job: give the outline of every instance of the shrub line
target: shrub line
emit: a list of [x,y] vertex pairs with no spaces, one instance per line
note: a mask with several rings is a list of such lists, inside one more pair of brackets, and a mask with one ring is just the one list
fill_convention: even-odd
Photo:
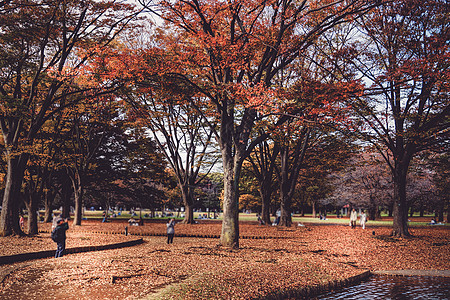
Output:
[[[66,249],[66,254],[80,253],[84,252],[95,251],[107,250],[120,248],[134,246],[143,243],[143,238],[138,239],[124,242],[109,244],[93,246],[84,246],[69,248]],[[23,253],[12,255],[0,256],[0,265],[9,264],[35,259],[54,257],[56,249],[54,250],[49,250],[34,252]]]
[[[183,234],[175,234],[176,237],[202,238],[212,238],[219,239],[221,235],[207,234],[187,234],[181,233]],[[292,237],[269,236],[240,236],[239,239],[289,239]],[[166,233],[161,233],[141,232],[128,232],[128,235],[141,236],[166,236]],[[126,232],[116,231],[77,231],[83,233],[106,234],[113,234],[124,235]],[[40,230],[39,233],[50,233],[50,230]]]

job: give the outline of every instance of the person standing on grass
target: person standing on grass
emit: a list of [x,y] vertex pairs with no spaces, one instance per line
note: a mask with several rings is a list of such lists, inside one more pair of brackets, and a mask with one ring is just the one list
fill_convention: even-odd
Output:
[[69,228],[69,226],[67,222],[67,219],[65,220],[61,218],[57,220],[57,225],[53,232],[52,233],[52,238],[57,244],[57,249],[55,254],[55,258],[62,257],[64,254],[66,243],[66,232]]
[[353,208],[350,214],[350,221],[351,227],[352,229],[356,228],[357,217],[357,213],[355,209]]
[[52,222],[52,229],[50,230],[54,231],[57,226],[57,222],[61,219],[61,215],[59,214],[54,214]]
[[19,221],[19,224],[22,231],[24,230],[24,218],[22,214]]
[[174,219],[170,219],[169,223],[166,224],[167,228],[167,235],[168,239],[167,240],[167,244],[169,244],[173,243],[173,241],[175,230],[174,232],[175,221]]
[[364,211],[365,210],[362,210],[360,216],[360,224],[362,227],[362,229],[365,229],[365,225],[367,221],[367,217]]

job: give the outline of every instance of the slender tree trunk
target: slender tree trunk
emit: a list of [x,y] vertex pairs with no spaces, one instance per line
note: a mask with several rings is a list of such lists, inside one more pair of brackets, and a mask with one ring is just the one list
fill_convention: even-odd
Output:
[[447,223],[450,223],[450,204],[447,200]]
[[262,213],[261,211],[262,216],[261,217],[265,225],[271,225],[270,214],[270,203],[271,191],[266,189],[265,188],[262,184],[260,187],[260,194],[262,202]]
[[80,185],[79,185],[75,188],[74,186],[74,195],[75,209],[73,225],[81,226],[82,220],[82,216],[83,198],[84,188]]
[[314,200],[312,202],[312,212],[313,218],[316,218],[317,214],[316,209],[316,204]]
[[281,212],[280,221],[279,225],[289,227],[292,225],[291,210],[291,201],[289,193],[291,185],[289,175],[289,147],[284,147],[280,152],[281,160],[280,193],[280,208]]
[[52,222],[53,203],[54,200],[56,195],[52,190],[49,190],[45,192],[44,200],[45,208],[44,218],[44,222],[49,223],[47,222]]

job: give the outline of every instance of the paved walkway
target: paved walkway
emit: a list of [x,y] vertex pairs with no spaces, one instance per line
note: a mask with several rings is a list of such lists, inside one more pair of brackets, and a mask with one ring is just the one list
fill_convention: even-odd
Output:
[[450,277],[450,270],[387,270],[385,271],[372,271],[373,274],[382,275],[404,276],[427,276],[446,277]]

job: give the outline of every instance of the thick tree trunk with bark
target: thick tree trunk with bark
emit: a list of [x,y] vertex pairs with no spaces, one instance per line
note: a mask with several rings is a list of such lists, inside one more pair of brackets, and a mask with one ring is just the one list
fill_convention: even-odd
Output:
[[7,170],[5,182],[5,187],[3,195],[2,208],[0,218],[0,236],[18,235],[22,235],[23,233],[19,225],[19,215],[20,193],[26,163],[28,160],[28,156],[24,155],[13,158],[15,156],[11,153],[7,152],[6,154],[7,166]]
[[182,223],[189,224],[195,224],[193,208],[194,206],[194,200],[192,190],[193,189],[189,187],[189,184],[185,184],[182,188],[182,193],[183,203],[185,207],[185,217]]
[[398,237],[406,237],[410,236],[408,228],[408,207],[406,197],[406,176],[408,164],[396,164],[394,172],[394,190],[393,219],[393,226],[392,235]]
[[281,214],[280,221],[279,225],[282,226],[290,227],[292,225],[291,206],[291,202],[289,198],[290,197],[283,197],[283,195],[282,194],[281,206],[280,204]]
[[316,218],[317,217],[316,204],[314,200],[313,200],[311,204],[312,204],[312,214],[313,218]]
[[376,220],[378,209],[378,205],[377,205],[375,200],[371,194],[370,199],[370,205],[368,210],[369,216],[369,220],[373,220],[372,221]]
[[[221,149],[224,176],[223,179],[224,185],[223,216],[222,227],[220,240],[223,247],[239,248],[239,180],[241,168],[244,157],[242,157],[242,148],[241,150],[233,135],[235,134],[234,121],[233,117],[227,115],[226,112],[222,112],[219,144]],[[251,125],[250,123],[246,125]]]
[[232,156],[226,156],[223,161],[224,171],[224,189],[223,212],[223,216],[221,238],[220,238],[222,246],[233,248],[239,248],[239,223],[238,216],[239,218],[238,201],[239,196],[238,193],[238,187],[235,168],[236,168],[234,160]]
[[291,206],[299,174],[308,145],[310,132],[310,128],[302,129],[304,133],[303,140],[298,140],[291,154],[289,145],[282,146],[280,152],[281,161],[280,180],[281,213],[280,224],[278,225],[289,227],[292,225],[292,216],[291,214],[292,210]]
[[253,173],[258,181],[259,185],[259,192],[261,199],[261,218],[265,225],[271,225],[270,214],[270,206],[271,198],[274,188],[274,173],[276,166],[276,158],[278,157],[279,149],[278,144],[275,143],[271,145],[266,141],[264,141],[259,143],[252,153],[248,158],[249,161],[253,169]]
[[24,201],[27,209],[28,211],[28,218],[27,222],[28,226],[28,235],[37,235],[38,233],[38,219],[39,217],[38,212],[39,196],[36,194],[30,194],[27,201]]
[[253,125],[254,120],[256,116],[256,111],[252,110],[247,110],[242,118],[240,129],[236,131],[233,114],[228,115],[229,110],[222,110],[219,143],[221,152],[224,175],[223,181],[224,185],[223,214],[222,228],[220,240],[223,247],[239,248],[239,180],[243,162],[247,148],[247,144]]
[[187,203],[185,203],[185,217],[182,223],[189,224],[195,224],[194,216],[193,205],[191,205]]

